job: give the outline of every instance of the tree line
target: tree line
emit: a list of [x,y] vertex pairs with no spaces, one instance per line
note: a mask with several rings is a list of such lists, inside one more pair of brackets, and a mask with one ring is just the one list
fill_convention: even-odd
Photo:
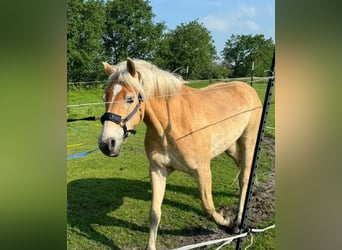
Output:
[[265,75],[264,70],[268,69],[271,63],[274,46],[272,39],[266,39],[263,34],[253,35],[232,35],[227,39],[224,49],[220,52],[221,58],[217,55],[212,36],[205,26],[196,19],[187,23],[181,23],[174,29],[168,29],[164,22],[154,22],[154,14],[149,0],[113,0],[109,1],[97,0],[67,0],[67,82],[102,80],[106,78],[101,61],[106,61],[112,64],[125,60],[128,56],[149,61],[162,68],[181,75],[186,79],[206,79],[247,76],[251,74],[251,64],[255,63],[255,75]]

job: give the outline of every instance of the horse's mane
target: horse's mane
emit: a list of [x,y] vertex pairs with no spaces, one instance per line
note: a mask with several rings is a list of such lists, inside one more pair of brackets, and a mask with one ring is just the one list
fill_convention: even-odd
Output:
[[151,97],[158,96],[167,96],[172,95],[179,92],[181,87],[184,82],[182,78],[179,76],[164,70],[163,70],[152,64],[143,60],[139,60],[135,59],[134,62],[138,73],[139,79],[133,78],[127,70],[126,61],[120,63],[114,66],[115,71],[109,78],[109,82],[112,82],[114,79],[130,88],[134,89],[147,99]]

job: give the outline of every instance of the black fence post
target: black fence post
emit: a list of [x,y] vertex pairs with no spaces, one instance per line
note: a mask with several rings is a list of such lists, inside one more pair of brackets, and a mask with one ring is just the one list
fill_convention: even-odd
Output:
[[[252,190],[254,183],[259,156],[260,151],[266,124],[269,108],[272,99],[272,93],[274,85],[274,76],[275,54],[274,50],[273,57],[269,77],[269,79],[265,95],[262,114],[256,143],[253,157],[252,166],[249,178],[246,197],[244,204],[244,208],[242,216],[242,219],[240,227],[240,232],[243,233],[247,230],[247,220],[249,209],[249,205],[252,194]],[[236,250],[241,250],[242,246],[242,238],[238,238],[236,246]]]

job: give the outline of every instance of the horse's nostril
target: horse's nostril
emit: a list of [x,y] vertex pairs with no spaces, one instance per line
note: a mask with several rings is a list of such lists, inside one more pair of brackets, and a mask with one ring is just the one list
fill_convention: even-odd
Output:
[[115,145],[115,140],[113,139],[110,140],[111,147],[114,147]]

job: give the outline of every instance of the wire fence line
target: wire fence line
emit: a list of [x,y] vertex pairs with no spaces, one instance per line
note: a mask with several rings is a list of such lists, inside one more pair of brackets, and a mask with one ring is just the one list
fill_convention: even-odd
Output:
[[[209,91],[222,88],[231,87],[231,85],[222,85],[208,89],[202,90],[203,89],[198,89],[192,92],[181,92],[173,94],[167,95],[165,95],[150,97],[156,99],[169,97],[174,96],[189,94],[194,92],[196,93],[198,92]],[[71,108],[80,107],[91,106],[102,105],[112,103],[120,103],[124,101],[108,102],[101,101],[103,102],[101,102],[82,103],[78,104],[69,104],[68,103],[67,108]],[[259,77],[254,80],[253,79],[253,83],[258,83],[263,82],[266,80],[270,79],[270,77]],[[224,81],[228,83],[232,81],[239,80],[244,80],[249,79],[250,82],[250,78],[229,78],[229,81]],[[208,80],[197,80],[195,81],[187,82],[188,85],[203,82],[208,82]],[[246,81],[244,82],[251,83],[247,81]]]
[[[186,84],[190,84],[204,82],[211,82],[224,81],[222,82],[229,81],[241,80],[242,81],[247,80],[251,80],[251,77],[242,77],[240,78],[218,78],[199,80],[194,80],[186,81],[185,80]],[[86,85],[101,84],[105,84],[108,82],[105,80],[101,81],[83,81],[71,82],[67,82],[67,85]],[[253,76],[253,82],[255,82],[261,79],[262,80],[267,80],[270,78],[268,77],[259,77]]]
[[104,83],[107,81],[81,81],[77,82],[67,82],[68,85],[76,84],[80,85],[85,84],[92,84],[96,83],[94,84],[99,83]]

